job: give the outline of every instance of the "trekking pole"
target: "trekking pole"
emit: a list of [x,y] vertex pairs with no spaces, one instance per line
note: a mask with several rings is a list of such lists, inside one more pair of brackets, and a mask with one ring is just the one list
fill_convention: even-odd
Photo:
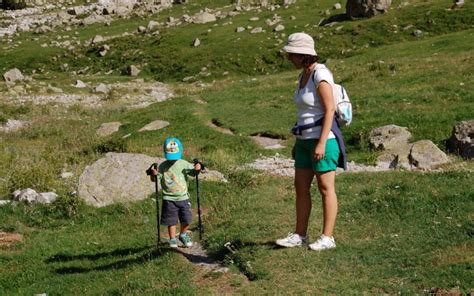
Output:
[[[154,176],[155,178],[155,191],[156,205],[156,209],[157,229],[157,247],[159,247],[160,241],[160,218],[159,209],[160,211],[159,200],[158,181],[158,176]],[[158,165],[157,163],[153,163],[150,167],[150,168],[146,170],[147,175],[151,176],[152,174],[152,170],[150,169],[154,168],[156,170],[158,169]]]
[[[202,234],[204,231],[202,223],[201,213],[202,215],[200,204],[200,200],[199,181],[199,172],[196,172],[196,177],[195,175],[196,181],[196,191],[197,199],[198,215],[198,219],[199,237],[201,241],[202,239]],[[194,164],[200,163],[201,165],[201,170],[203,169],[203,165],[202,164],[198,159],[194,159]]]
[[[155,188],[156,206],[156,211],[157,229],[157,247],[159,247],[160,241],[160,218],[159,209],[160,211],[159,201],[158,182],[158,176],[155,176]],[[156,170],[156,167],[155,168]]]

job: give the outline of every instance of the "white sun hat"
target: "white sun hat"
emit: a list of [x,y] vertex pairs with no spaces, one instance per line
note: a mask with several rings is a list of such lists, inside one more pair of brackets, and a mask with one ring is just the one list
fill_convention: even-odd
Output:
[[286,53],[303,54],[307,55],[318,56],[314,48],[314,42],[313,38],[309,35],[305,33],[294,33],[289,36],[286,46],[283,47],[283,51],[288,52]]

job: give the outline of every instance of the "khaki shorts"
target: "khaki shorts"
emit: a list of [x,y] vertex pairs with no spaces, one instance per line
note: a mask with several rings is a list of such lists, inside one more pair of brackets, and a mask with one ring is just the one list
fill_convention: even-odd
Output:
[[297,139],[295,146],[295,168],[312,168],[314,171],[319,173],[331,171],[335,171],[337,167],[340,151],[339,146],[336,139],[328,139],[326,143],[326,148],[323,160],[314,160],[314,150],[316,145],[318,141],[317,139]]

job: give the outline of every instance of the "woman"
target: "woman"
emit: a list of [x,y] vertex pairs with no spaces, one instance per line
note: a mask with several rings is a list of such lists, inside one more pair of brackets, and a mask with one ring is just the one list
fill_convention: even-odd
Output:
[[345,150],[342,136],[335,120],[335,109],[332,90],[334,83],[332,74],[325,65],[317,63],[318,57],[314,47],[314,39],[306,33],[295,33],[289,36],[287,44],[283,49],[296,69],[302,69],[297,90],[294,95],[294,101],[297,108],[297,122],[292,131],[296,136],[296,143],[294,148],[295,168],[296,210],[296,230],[285,238],[276,240],[276,244],[285,247],[293,247],[307,245],[308,241],[307,230],[312,205],[310,193],[311,184],[315,175],[317,180],[318,188],[322,198],[323,214],[323,230],[319,238],[313,243],[308,245],[311,250],[322,250],[335,248],[336,244],[333,235],[338,207],[335,189],[335,171],[338,166],[345,168]]

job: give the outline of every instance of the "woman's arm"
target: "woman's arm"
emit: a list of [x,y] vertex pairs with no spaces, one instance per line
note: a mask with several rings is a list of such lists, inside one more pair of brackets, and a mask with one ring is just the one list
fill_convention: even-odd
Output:
[[325,111],[325,113],[322,124],[320,138],[315,148],[314,157],[317,161],[323,159],[325,153],[325,149],[328,136],[332,126],[333,119],[335,112],[335,108],[334,104],[332,87],[329,83],[325,81],[321,81],[318,85],[316,90],[318,94],[321,99],[321,103]]

